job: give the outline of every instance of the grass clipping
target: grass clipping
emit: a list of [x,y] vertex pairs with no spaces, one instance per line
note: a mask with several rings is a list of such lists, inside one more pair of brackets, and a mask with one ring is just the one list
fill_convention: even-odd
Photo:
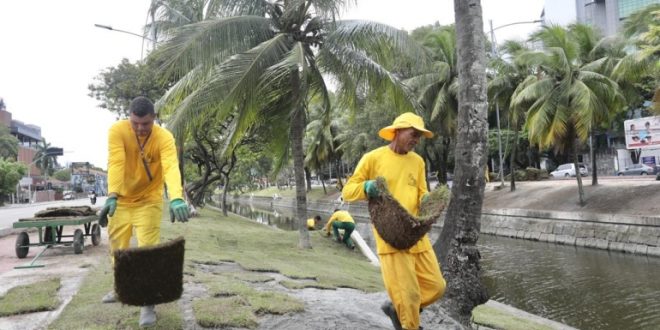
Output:
[[369,211],[371,220],[379,235],[389,244],[393,247],[400,250],[408,249],[417,243],[431,228],[433,224],[437,221],[449,200],[449,192],[447,188],[440,188],[431,193],[429,197],[422,204],[420,208],[420,217],[416,217],[412,215],[396,201],[388,191],[386,181],[382,176],[376,179],[376,185],[380,193],[379,197],[369,199]]

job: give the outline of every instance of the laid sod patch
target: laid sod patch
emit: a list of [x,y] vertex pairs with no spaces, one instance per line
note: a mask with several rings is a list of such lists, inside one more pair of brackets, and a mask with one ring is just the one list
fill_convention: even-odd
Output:
[[[139,329],[139,317],[140,307],[123,305],[119,303],[103,304],[100,299],[113,288],[113,278],[109,258],[91,269],[78,292],[64,310],[57,320],[50,325],[48,329]],[[177,301],[156,306],[157,322],[155,327],[161,329],[182,329],[183,321]]]
[[[218,212],[202,209],[200,217],[194,218],[188,223],[163,224],[162,228],[164,239],[170,239],[182,234],[186,239],[186,260],[195,260],[195,262],[212,264],[222,261],[234,261],[247,270],[266,272],[278,272],[290,278],[304,278],[315,279],[323,286],[353,288],[366,292],[375,292],[384,290],[379,269],[371,265],[359,251],[353,251],[343,248],[328,238],[310,233],[313,249],[298,249],[298,233],[278,230],[232,215],[225,217]],[[342,271],[351,268],[350,272]]]
[[472,314],[474,323],[495,329],[518,330],[552,330],[553,328],[533,321],[528,319],[518,317],[499,309],[490,306],[480,305],[473,310]]
[[247,296],[248,301],[252,309],[255,314],[276,314],[280,315],[293,312],[300,312],[304,311],[304,304],[299,300],[282,293],[272,292],[255,292]]
[[60,285],[60,278],[53,278],[43,281],[41,281],[27,285],[11,288],[4,296],[0,297],[0,317],[22,314],[54,310],[59,306],[60,302],[57,295]]
[[247,301],[243,297],[233,296],[234,297],[216,298],[212,298],[198,299],[194,301],[193,306],[194,313],[198,323],[201,327],[212,328],[234,327],[254,329],[258,326],[257,319]]
[[301,282],[289,280],[283,280],[278,283],[289,289],[294,289],[314,288],[328,290],[332,290],[336,289],[336,287],[312,282]]

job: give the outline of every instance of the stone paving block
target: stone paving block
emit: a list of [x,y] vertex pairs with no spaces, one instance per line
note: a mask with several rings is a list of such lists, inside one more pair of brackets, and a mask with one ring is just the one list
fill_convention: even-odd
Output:
[[546,233],[541,233],[538,240],[542,242],[548,242],[548,234]]
[[649,256],[660,257],[660,246],[648,246],[647,249],[647,255]]
[[525,231],[521,230],[518,230],[516,233],[516,238],[521,239],[523,239],[525,234]]
[[635,253],[636,248],[637,244],[631,243],[624,243],[624,247],[623,248],[626,253]]
[[556,241],[556,235],[554,234],[548,234],[547,237],[547,242],[551,243],[555,243]]
[[624,243],[616,242],[610,242],[609,246],[609,250],[616,251],[625,251],[624,248]]
[[647,245],[639,244],[637,244],[636,247],[635,252],[633,253],[643,255],[647,255],[648,247]]
[[586,245],[587,239],[582,237],[578,238],[576,238],[575,243],[576,246],[585,247]]

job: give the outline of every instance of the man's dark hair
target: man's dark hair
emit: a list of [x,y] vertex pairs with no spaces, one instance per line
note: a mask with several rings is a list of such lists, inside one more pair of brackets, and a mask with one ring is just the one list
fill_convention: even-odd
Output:
[[154,107],[153,103],[147,98],[143,96],[138,97],[134,98],[131,102],[129,107],[130,113],[134,114],[139,117],[143,117],[147,115],[155,115]]
[[315,220],[319,221],[323,220],[322,219],[320,215],[316,215],[314,218]]
[[334,209],[334,212],[341,211],[339,210],[341,209],[338,208]]

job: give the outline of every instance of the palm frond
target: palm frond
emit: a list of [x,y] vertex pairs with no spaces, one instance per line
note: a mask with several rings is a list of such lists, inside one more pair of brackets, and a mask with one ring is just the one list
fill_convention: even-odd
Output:
[[211,67],[223,62],[230,56],[247,50],[268,39],[273,37],[274,33],[270,28],[270,19],[256,16],[241,16],[216,19],[201,22],[184,26],[177,30],[174,37],[157,49],[153,56],[165,59],[161,68],[163,77],[178,77],[183,75],[198,66]]

